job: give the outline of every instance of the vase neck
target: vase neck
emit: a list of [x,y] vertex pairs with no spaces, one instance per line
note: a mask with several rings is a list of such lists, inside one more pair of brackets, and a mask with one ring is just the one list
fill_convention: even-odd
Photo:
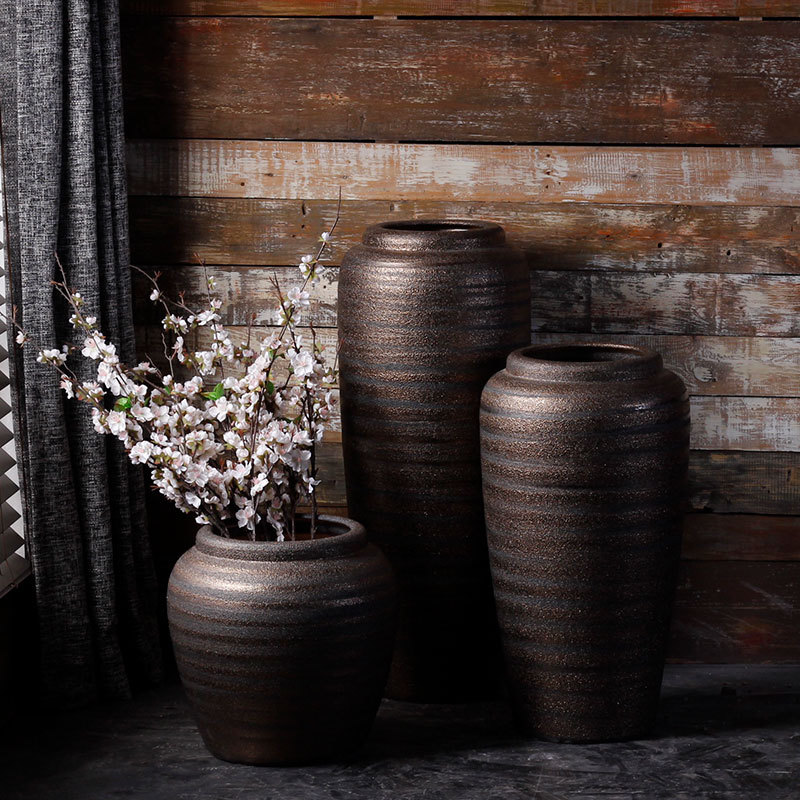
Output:
[[230,539],[208,531],[199,532],[196,539],[196,549],[205,554],[222,558],[252,561],[296,561],[335,558],[345,556],[362,549],[367,543],[366,531],[360,523],[341,517],[322,515],[318,518],[319,538],[281,541],[255,541],[239,539]]
[[648,349],[629,345],[609,343],[568,343],[566,344],[534,345],[517,350],[508,355],[506,371],[513,376],[533,380],[553,382],[580,382],[640,380],[656,374],[663,369],[663,363],[660,355]]
[[466,250],[500,247],[506,243],[504,229],[495,223],[475,220],[445,219],[420,219],[404,221],[390,221],[370,226],[365,232],[362,239],[364,245],[382,250],[397,251],[415,251]]

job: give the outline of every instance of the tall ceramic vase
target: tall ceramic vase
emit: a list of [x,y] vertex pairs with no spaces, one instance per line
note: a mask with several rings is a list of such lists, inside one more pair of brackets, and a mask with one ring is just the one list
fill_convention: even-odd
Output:
[[621,345],[579,344],[528,347],[509,355],[506,368],[489,380],[481,400],[481,440],[484,500],[494,590],[511,693],[517,716],[523,727],[546,739],[579,742],[621,740],[644,736],[653,726],[657,709],[680,547],[682,506],[687,476],[690,413],[685,387],[653,351]]
[[394,567],[399,587],[399,628],[387,694],[395,698],[435,702],[469,700],[492,694],[499,652],[489,576],[481,496],[478,415],[481,387],[512,350],[530,341],[529,278],[523,255],[506,244],[503,228],[493,223],[456,220],[422,220],[378,224],[366,230],[361,244],[347,252],[339,276],[340,371],[342,427],[349,515],[365,524]]

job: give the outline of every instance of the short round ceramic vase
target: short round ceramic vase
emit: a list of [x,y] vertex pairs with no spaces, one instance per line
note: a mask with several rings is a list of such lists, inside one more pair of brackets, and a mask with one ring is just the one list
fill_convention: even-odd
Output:
[[687,393],[680,378],[663,367],[661,356],[645,349],[614,344],[530,346],[510,354],[506,368],[491,378],[483,392],[481,410],[482,477],[492,577],[511,694],[517,718],[524,728],[546,739],[579,742],[621,740],[645,736],[655,723],[680,549],[682,514],[688,465],[689,413]]
[[210,533],[199,533],[194,547],[181,557],[170,576],[168,595],[169,624],[179,672],[201,734],[210,751],[224,760],[254,764],[305,764],[338,757],[357,749],[367,736],[377,710],[388,673],[395,625],[396,604],[394,580],[387,559],[368,540],[363,526],[348,519],[322,515],[317,538],[282,542],[257,542],[229,539]]

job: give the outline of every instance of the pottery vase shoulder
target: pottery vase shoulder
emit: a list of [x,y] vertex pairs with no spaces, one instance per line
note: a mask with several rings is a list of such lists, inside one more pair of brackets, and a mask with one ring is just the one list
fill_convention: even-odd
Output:
[[321,516],[319,539],[281,542],[235,540],[200,532],[195,545],[178,561],[169,580],[168,619],[179,673],[204,741],[211,752],[224,760],[254,764],[303,764],[348,755],[366,739],[376,713],[387,677],[395,624],[395,587],[389,564],[377,548],[368,542],[363,526],[349,519]]
[[493,676],[499,653],[488,569],[480,485],[478,414],[481,387],[512,350],[530,341],[529,274],[522,254],[509,246],[500,225],[466,220],[419,220],[372,225],[344,259],[339,274],[339,318],[342,431],[349,515],[365,524],[394,566],[399,586],[399,629],[388,689],[390,697],[437,702],[473,699],[494,693]]
[[630,739],[648,734],[655,721],[680,550],[681,522],[688,466],[689,408],[685,387],[678,376],[664,368],[659,354],[625,345],[579,344],[528,347],[510,355],[506,368],[489,380],[481,400],[481,438],[484,502],[494,589],[511,694],[521,726],[544,738],[579,742]]

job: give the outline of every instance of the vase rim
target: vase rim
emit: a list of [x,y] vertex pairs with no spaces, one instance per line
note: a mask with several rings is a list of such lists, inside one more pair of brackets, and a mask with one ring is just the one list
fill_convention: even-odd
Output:
[[367,246],[394,251],[475,249],[503,246],[505,242],[505,231],[499,224],[490,221],[458,218],[420,218],[404,220],[391,220],[369,226],[363,234],[362,243]]
[[663,361],[659,354],[649,349],[632,345],[606,342],[565,342],[545,345],[532,345],[513,351],[507,358],[506,371],[513,376],[531,379],[554,381],[599,381],[636,380],[656,374],[663,369]]
[[[314,539],[275,541],[257,541],[227,538],[211,531],[198,531],[195,545],[197,550],[208,555],[229,559],[276,562],[281,561],[317,560],[346,556],[361,549],[368,543],[365,527],[355,520],[338,516],[321,514],[317,520],[327,535]],[[310,515],[300,515],[303,519],[308,519]]]

